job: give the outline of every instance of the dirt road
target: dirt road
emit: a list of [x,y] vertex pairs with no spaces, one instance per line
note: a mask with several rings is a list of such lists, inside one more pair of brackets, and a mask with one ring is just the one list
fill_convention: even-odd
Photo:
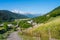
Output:
[[18,36],[18,31],[17,31],[12,33],[8,36],[7,40],[21,40],[23,39]]

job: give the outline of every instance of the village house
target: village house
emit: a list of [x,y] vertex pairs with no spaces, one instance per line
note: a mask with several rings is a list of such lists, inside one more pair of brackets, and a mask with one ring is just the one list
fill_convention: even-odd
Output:
[[26,22],[33,25],[33,26],[37,24],[37,23],[32,20],[28,21]]

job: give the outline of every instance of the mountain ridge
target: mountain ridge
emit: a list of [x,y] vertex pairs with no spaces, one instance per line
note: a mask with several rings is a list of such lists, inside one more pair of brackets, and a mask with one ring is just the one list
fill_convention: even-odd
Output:
[[37,17],[32,19],[33,20],[38,23],[42,23],[47,21],[51,18],[53,18],[57,16],[60,16],[60,6],[57,7],[48,13],[44,15],[40,16]]
[[0,20],[4,20],[7,21],[5,20],[9,21],[7,20],[17,19],[28,18],[27,16],[20,14],[14,13],[10,11],[6,10],[0,10]]

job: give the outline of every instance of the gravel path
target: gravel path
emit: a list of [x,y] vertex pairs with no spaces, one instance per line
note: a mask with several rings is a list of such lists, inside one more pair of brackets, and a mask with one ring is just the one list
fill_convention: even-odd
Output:
[[17,31],[12,33],[8,36],[7,40],[21,40],[23,39],[18,36],[18,31]]

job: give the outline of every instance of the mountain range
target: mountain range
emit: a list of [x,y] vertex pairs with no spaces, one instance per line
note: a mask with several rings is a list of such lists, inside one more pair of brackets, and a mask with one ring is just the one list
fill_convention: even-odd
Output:
[[9,20],[17,19],[28,18],[27,16],[20,14],[16,13],[6,10],[0,10],[0,21],[4,20],[5,21],[11,21]]
[[21,14],[23,13],[14,12],[6,10],[0,10],[0,21],[10,21],[15,19],[19,19],[28,18],[33,18],[38,16],[38,15],[27,13]]
[[26,16],[30,18],[35,18],[33,17],[42,16],[39,14],[34,14],[26,13],[28,14],[23,14]]
[[[16,13],[11,11],[5,10],[0,10],[0,21],[10,21],[15,19],[19,19],[28,18],[33,18],[34,21],[38,23],[40,23],[48,21],[50,18],[55,17],[59,15],[60,17],[60,6],[54,9],[48,13],[44,15],[38,14],[25,13],[24,14],[20,13]],[[38,16],[38,17],[37,18],[37,16]],[[47,16],[48,16],[48,17],[47,18]]]
[[26,12],[18,10],[12,10],[12,12],[24,15],[30,18],[33,18],[41,15],[42,14],[36,13]]

